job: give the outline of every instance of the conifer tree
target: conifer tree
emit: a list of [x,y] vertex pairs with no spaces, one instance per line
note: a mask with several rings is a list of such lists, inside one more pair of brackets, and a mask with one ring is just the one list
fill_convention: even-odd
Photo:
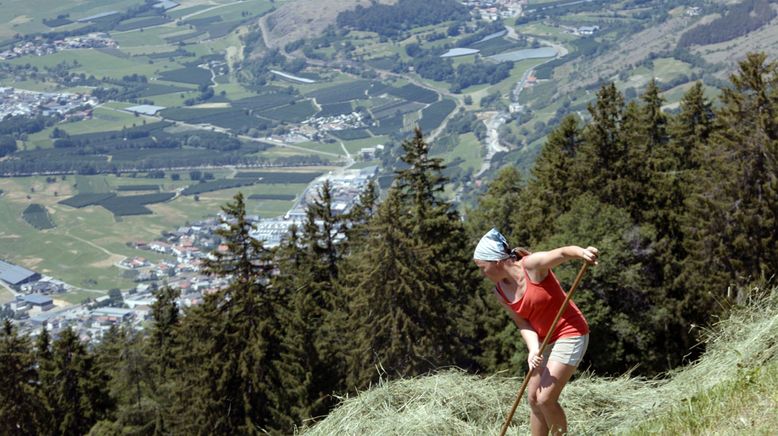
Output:
[[478,203],[472,210],[468,210],[466,225],[471,239],[477,239],[488,230],[493,227],[498,229],[511,240],[516,240],[515,234],[524,226],[516,224],[516,215],[521,203],[521,195],[524,190],[522,176],[519,170],[511,165],[507,165],[499,170],[495,178],[489,182],[485,193],[479,197]]
[[560,215],[568,210],[573,199],[580,194],[585,181],[578,178],[583,177],[583,171],[576,171],[575,164],[582,141],[581,131],[575,116],[569,115],[562,120],[560,125],[550,134],[539,155],[532,169],[532,178],[520,202],[514,200],[506,204],[515,223],[514,225],[523,231],[508,240],[523,241],[522,244],[531,245],[547,237],[552,227],[551,223]]
[[223,253],[215,254],[216,259],[205,263],[210,274],[232,279],[227,287],[205,297],[204,302],[187,313],[179,329],[179,364],[175,367],[180,381],[176,388],[171,426],[174,433],[198,433],[205,429],[214,434],[257,434],[278,429],[274,427],[279,418],[281,408],[278,390],[280,384],[275,366],[279,353],[280,327],[276,309],[276,299],[267,286],[270,268],[268,255],[262,244],[250,236],[252,225],[246,220],[245,205],[242,194],[236,194],[234,201],[221,208],[226,216],[223,222],[228,227],[217,232],[229,249]]
[[100,421],[91,432],[104,433],[156,434],[160,433],[156,427],[160,407],[155,400],[157,388],[152,366],[153,353],[148,353],[143,341],[144,337],[141,333],[131,332],[124,328],[117,329],[112,325],[113,331],[109,338],[104,338],[97,351],[97,361],[110,375],[110,384],[111,396],[118,405],[113,421]]
[[360,251],[351,256],[347,275],[344,279],[354,294],[349,303],[349,323],[347,329],[354,341],[353,351],[348,355],[348,386],[362,388],[377,378],[377,368],[381,368],[391,376],[408,376],[417,375],[433,368],[435,364],[445,360],[444,344],[439,343],[440,333],[436,329],[446,330],[446,311],[441,305],[445,303],[441,296],[445,291],[430,275],[432,250],[408,234],[403,218],[402,195],[393,187],[370,223],[369,239],[360,247]]
[[[645,365],[646,372],[655,371],[664,364],[656,346],[658,326],[665,320],[661,309],[663,302],[657,299],[647,277],[643,273],[643,266],[640,254],[650,243],[651,231],[633,223],[628,211],[601,202],[591,193],[586,193],[573,202],[569,211],[558,218],[555,224],[554,234],[537,246],[538,251],[568,245],[592,245],[598,247],[602,253],[600,265],[590,269],[576,293],[575,302],[581,309],[589,323],[592,341],[590,346],[591,366],[599,372],[618,373],[626,366]],[[577,262],[568,262],[553,270],[562,284],[571,283],[581,265]]]
[[[515,335],[515,327],[507,312],[499,305],[493,294],[493,287],[482,280],[481,286],[476,285],[475,292],[466,304],[462,308],[462,317],[465,321],[459,324],[465,338],[465,348],[479,369],[491,372],[513,368],[524,359],[513,357],[524,350]],[[472,248],[484,233],[493,227],[498,229],[511,241],[528,241],[532,233],[528,229],[531,225],[516,216],[525,216],[521,211],[528,207],[525,198],[525,190],[519,170],[509,165],[500,169],[494,180],[490,181],[486,192],[482,195],[474,209],[468,212],[466,224]]]
[[157,379],[164,382],[167,372],[174,367],[175,363],[174,341],[175,341],[174,331],[179,321],[179,311],[176,301],[180,294],[179,290],[167,286],[161,288],[154,292],[156,299],[152,305],[152,316],[154,324],[150,334],[150,352],[152,349],[156,362]]
[[[691,348],[695,340],[684,325],[690,322],[705,324],[706,320],[691,315],[706,297],[699,295],[699,289],[688,288],[685,284],[684,263],[687,257],[685,245],[686,234],[683,228],[689,195],[700,180],[697,174],[713,128],[713,113],[710,102],[705,99],[702,83],[696,83],[681,100],[679,114],[668,121],[668,130],[671,138],[661,153],[656,153],[652,158],[657,164],[652,176],[651,194],[654,198],[653,206],[646,216],[656,231],[652,247],[653,255],[647,259],[650,264],[648,271],[653,277],[654,286],[662,288],[665,296],[663,305],[670,316],[659,345],[667,356],[676,356]],[[682,362],[677,358],[669,358],[667,366],[672,367]]]
[[359,244],[361,239],[365,236],[365,228],[368,221],[373,215],[378,204],[379,196],[379,189],[376,183],[371,181],[360,194],[355,205],[352,208],[347,217],[348,223],[346,227],[346,239],[350,245]]
[[[37,365],[39,386],[44,387],[52,385],[53,361],[51,338],[46,325],[44,323],[36,340],[35,347],[35,358]],[[53,433],[55,426],[51,412],[54,404],[52,392],[46,389],[39,389],[39,396],[41,403],[38,424],[39,431],[42,433]]]
[[624,109],[624,99],[613,83],[602,87],[598,93],[596,103],[589,105],[588,109],[592,119],[583,131],[584,143],[581,148],[581,158],[577,159],[574,171],[576,180],[580,181],[585,191],[596,193],[599,199],[606,203],[617,205],[624,205],[621,178],[624,174],[623,161],[625,150],[622,131],[622,121]]
[[53,358],[50,385],[42,385],[41,389],[50,390],[52,394],[52,411],[53,422],[56,426],[52,431],[56,434],[86,434],[97,421],[106,417],[113,406],[113,402],[109,395],[107,386],[109,378],[95,362],[93,358],[71,327],[67,327],[53,344],[52,351]]
[[[714,114],[710,102],[705,98],[703,85],[698,82],[681,99],[679,114],[671,119],[669,129],[671,136],[669,147],[669,164],[661,174],[662,187],[657,191],[663,194],[663,201],[657,205],[658,220],[653,220],[658,233],[655,247],[662,270],[663,284],[667,290],[668,297],[680,304],[677,315],[680,320],[692,319],[687,316],[688,309],[696,305],[697,297],[684,284],[683,264],[687,258],[686,241],[687,235],[684,229],[684,223],[687,212],[687,203],[694,186],[700,182],[699,172],[709,146],[709,139],[713,131]],[[692,343],[685,331],[679,334],[685,338],[683,342],[687,349]]]
[[641,97],[643,104],[642,109],[645,126],[645,139],[647,143],[647,148],[650,157],[657,154],[662,154],[660,149],[668,143],[669,139],[667,128],[667,116],[663,113],[662,108],[664,100],[659,94],[660,92],[655,79],[649,81],[646,89]]
[[413,138],[402,143],[404,154],[401,158],[407,167],[397,171],[396,186],[403,207],[398,215],[402,230],[420,246],[429,250],[431,256],[427,271],[430,281],[440,288],[437,303],[443,311],[448,312],[446,317],[438,318],[439,324],[433,324],[428,332],[440,349],[441,361],[459,361],[466,366],[470,357],[462,354],[466,352],[462,344],[462,308],[467,305],[479,287],[481,282],[472,260],[472,249],[458,212],[441,197],[447,179],[441,174],[444,168],[441,158],[432,158],[429,153],[429,144],[424,140],[421,130],[417,128]]
[[285,429],[302,424],[303,420],[324,414],[329,403],[327,399],[333,388],[327,375],[331,370],[324,361],[317,346],[319,331],[324,318],[324,301],[318,291],[320,287],[313,280],[311,271],[307,261],[308,257],[301,247],[301,240],[296,226],[293,226],[275,251],[275,256],[278,266],[278,274],[273,278],[272,287],[288,302],[281,311],[279,316],[283,327],[283,336],[280,355],[276,364],[281,382],[280,389],[287,419],[282,423]]
[[686,228],[691,237],[687,246],[690,252],[687,277],[691,286],[725,289],[726,283],[739,287],[755,280],[765,279],[778,270],[778,234],[774,231],[778,223],[778,183],[775,176],[778,170],[778,64],[767,61],[764,53],[750,53],[740,64],[738,72],[730,77],[733,87],[722,91],[721,106],[716,118],[717,127],[711,138],[710,154],[702,166],[700,188],[692,199],[690,217]]
[[41,431],[38,426],[42,405],[39,399],[37,388],[38,375],[35,366],[35,359],[29,337],[20,335],[9,319],[5,319],[0,334],[0,391],[0,434],[15,435],[35,435]]
[[705,158],[703,154],[706,150],[714,125],[714,114],[711,102],[704,96],[704,88],[701,82],[696,82],[682,98],[680,104],[680,113],[670,121],[669,129],[672,139],[672,145],[671,149],[674,155],[673,161],[679,165],[678,170],[683,171],[687,175],[689,170],[697,170]]

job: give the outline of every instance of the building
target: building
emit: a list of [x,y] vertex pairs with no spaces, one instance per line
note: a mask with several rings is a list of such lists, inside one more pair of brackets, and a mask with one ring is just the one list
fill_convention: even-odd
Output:
[[582,26],[577,29],[577,33],[580,35],[585,35],[587,36],[592,35],[600,30],[600,26],[594,25],[596,26]]
[[37,307],[41,309],[41,311],[47,311],[54,307],[53,301],[51,297],[43,295],[37,294],[31,294],[29,295],[25,295],[21,297],[22,301],[27,303],[34,307]]
[[40,274],[22,267],[0,260],[0,280],[15,288],[19,287],[23,284],[40,280],[41,276]]
[[103,307],[92,310],[92,317],[101,322],[114,323],[118,323],[125,322],[131,319],[134,314],[134,311],[130,309],[107,307]]

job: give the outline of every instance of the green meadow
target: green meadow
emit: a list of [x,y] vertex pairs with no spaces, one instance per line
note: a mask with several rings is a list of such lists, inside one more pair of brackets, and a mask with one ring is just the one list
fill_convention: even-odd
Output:
[[[168,202],[149,205],[153,215],[116,217],[101,206],[89,206],[77,209],[62,205],[57,202],[78,193],[111,192],[121,185],[160,185],[163,192],[169,192],[189,184],[188,172],[182,171],[180,181],[171,181],[168,174],[165,179],[118,177],[111,175],[85,176],[57,176],[55,183],[47,183],[45,177],[0,178],[0,188],[6,192],[0,199],[0,251],[7,260],[62,280],[79,288],[104,291],[116,287],[124,289],[134,285],[115,264],[126,257],[140,256],[156,260],[162,257],[156,254],[131,248],[126,243],[133,241],[149,241],[157,238],[163,232],[200,219],[214,217],[221,207],[240,191],[247,197],[254,194],[280,194],[297,195],[305,189],[306,184],[260,184],[199,194],[197,199],[193,196],[180,196]],[[293,200],[247,200],[247,213],[265,218],[281,216],[293,206]],[[22,219],[22,212],[30,203],[37,203],[46,207],[56,228],[42,231],[37,230]],[[218,178],[233,175],[233,170],[226,169],[213,171]]]

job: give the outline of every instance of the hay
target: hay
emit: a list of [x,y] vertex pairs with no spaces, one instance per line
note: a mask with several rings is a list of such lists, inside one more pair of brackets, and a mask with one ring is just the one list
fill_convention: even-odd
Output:
[[[723,383],[738,379],[746,369],[758,367],[778,361],[778,292],[774,289],[767,298],[734,313],[710,332],[706,354],[696,363],[668,374],[664,379],[650,380],[629,377],[605,378],[584,374],[578,377],[565,388],[560,401],[567,412],[570,434],[624,434],[644,422],[667,413],[687,399]],[[505,416],[513,402],[522,379],[517,377],[469,375],[465,371],[448,369],[429,376],[385,382],[355,397],[347,398],[322,421],[301,432],[307,435],[471,435],[498,434]],[[528,418],[529,410],[525,398],[518,408],[508,435],[529,434]]]

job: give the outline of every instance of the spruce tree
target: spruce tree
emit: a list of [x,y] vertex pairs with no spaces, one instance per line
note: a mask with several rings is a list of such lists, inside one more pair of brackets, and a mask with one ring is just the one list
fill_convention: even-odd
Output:
[[179,290],[169,287],[163,287],[154,292],[156,299],[152,306],[152,316],[154,323],[150,333],[150,349],[155,357],[157,377],[159,381],[164,381],[169,370],[174,369],[175,361],[175,350],[174,352],[175,340],[174,332],[179,320],[179,310],[176,301],[180,294]]
[[489,182],[485,193],[479,197],[479,201],[473,209],[467,211],[466,225],[471,240],[477,240],[486,231],[493,227],[498,229],[511,240],[514,240],[514,236],[523,226],[517,225],[516,215],[521,203],[521,195],[524,190],[522,176],[519,170],[509,165],[500,169],[495,178]]
[[[705,158],[706,149],[714,127],[714,114],[711,102],[704,96],[704,88],[701,82],[696,82],[682,98],[680,104],[680,113],[675,117],[671,119],[669,129],[672,140],[671,149],[674,155],[673,161],[679,164],[678,170],[683,171],[687,175],[689,170],[697,170]],[[692,179],[688,176],[687,180]]]
[[[740,64],[738,72],[730,77],[733,87],[722,91],[721,109],[717,111],[716,128],[711,138],[710,154],[704,161],[700,176],[700,188],[691,200],[691,210],[686,229],[691,236],[687,245],[690,255],[687,261],[689,286],[724,290],[729,283],[739,288],[753,281],[766,279],[778,269],[778,237],[775,231],[778,215],[778,183],[775,176],[778,170],[778,64],[767,61],[764,53],[750,53]],[[703,310],[710,308],[710,304],[703,306]]]
[[353,293],[350,301],[348,326],[343,330],[352,332],[353,348],[348,357],[348,387],[364,388],[377,378],[379,370],[387,372],[391,377],[417,375],[434,368],[436,363],[445,362],[445,345],[439,342],[441,328],[446,331],[446,312],[442,295],[446,290],[429,275],[432,267],[432,250],[408,234],[403,217],[402,197],[397,189],[392,188],[370,223],[369,237],[356,253],[350,257],[345,281]]
[[252,225],[247,221],[243,196],[237,193],[233,201],[222,208],[226,217],[223,221],[227,228],[217,231],[229,250],[215,255],[215,259],[206,263],[208,273],[218,276],[230,278],[230,284],[217,292],[206,296],[204,302],[187,313],[178,329],[178,362],[175,375],[181,379],[175,388],[175,407],[171,414],[171,431],[175,433],[199,433],[205,431],[216,434],[258,434],[264,431],[278,431],[280,403],[279,394],[280,384],[275,366],[280,352],[279,346],[281,331],[276,309],[276,299],[267,286],[270,268],[268,253],[260,242],[250,236]]
[[286,418],[283,428],[290,428],[294,425],[302,425],[303,421],[325,413],[329,404],[328,397],[333,388],[330,384],[328,375],[331,369],[325,367],[326,363],[320,354],[320,349],[317,345],[319,333],[324,319],[325,304],[318,285],[314,281],[307,254],[301,246],[301,240],[297,227],[293,226],[274,253],[279,272],[273,278],[272,284],[273,290],[283,296],[286,302],[279,315],[283,330],[283,335],[280,355],[276,364],[281,382],[280,390]]
[[[48,331],[46,324],[44,324],[36,340],[35,347],[35,357],[38,369],[38,376],[39,386],[44,387],[52,386],[53,366],[53,359],[51,337]],[[46,388],[38,390],[41,403],[38,428],[41,433],[50,434],[54,432],[55,425],[53,421],[52,411],[54,402],[52,392]]]
[[371,181],[360,194],[355,204],[350,211],[347,217],[348,224],[345,231],[346,235],[346,239],[350,245],[359,244],[361,239],[366,236],[365,233],[366,224],[375,211],[378,203],[380,193],[378,186],[375,182]]
[[109,395],[108,386],[109,376],[95,363],[94,356],[89,353],[72,328],[67,327],[53,344],[52,351],[52,373],[49,379],[50,385],[41,385],[42,389],[51,391],[53,403],[51,403],[53,422],[56,426],[53,430],[53,434],[86,434],[97,421],[106,417],[113,407],[113,402]]
[[430,157],[430,146],[424,139],[420,129],[416,129],[414,137],[401,143],[405,154],[400,158],[407,167],[396,172],[397,193],[403,206],[398,215],[402,230],[421,247],[430,252],[431,260],[427,268],[429,280],[440,288],[438,302],[442,310],[447,311],[447,316],[436,318],[436,324],[432,324],[428,332],[440,350],[441,362],[458,362],[468,366],[470,358],[462,344],[464,334],[460,324],[467,321],[462,318],[462,308],[468,305],[480,285],[480,279],[477,275],[477,270],[472,262],[472,241],[468,241],[464,226],[457,211],[441,197],[447,180],[442,173],[444,168],[441,158]]
[[575,179],[580,181],[585,191],[596,193],[599,199],[606,203],[617,205],[624,204],[621,182],[624,175],[623,158],[625,151],[622,130],[622,121],[624,109],[624,99],[613,83],[602,87],[598,93],[596,102],[589,105],[588,110],[592,119],[583,132],[584,142],[581,148],[580,159],[576,159],[576,164],[574,168]]
[[38,376],[35,365],[35,358],[29,337],[20,335],[9,319],[5,319],[0,334],[0,382],[2,386],[0,390],[0,434],[15,435],[35,435],[45,429],[39,428],[39,421],[42,405],[39,399],[37,384]]
[[560,215],[568,210],[573,199],[580,194],[585,184],[585,180],[579,179],[585,175],[575,169],[575,163],[583,140],[576,116],[570,115],[563,119],[560,125],[552,131],[542,149],[532,169],[532,177],[519,202],[509,196],[505,201],[500,200],[510,211],[515,227],[523,230],[521,234],[505,233],[509,240],[516,241],[529,246],[547,237],[552,227],[551,223]]

